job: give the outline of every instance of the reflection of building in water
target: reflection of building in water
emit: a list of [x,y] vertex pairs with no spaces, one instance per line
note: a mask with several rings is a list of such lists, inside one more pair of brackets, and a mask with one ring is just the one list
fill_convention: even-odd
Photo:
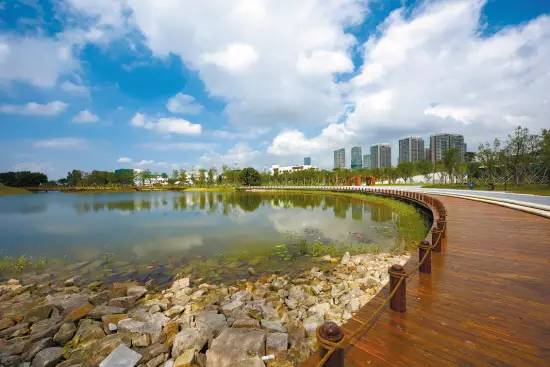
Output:
[[355,220],[362,220],[363,218],[363,205],[359,204],[352,204],[352,209],[351,207],[352,215],[352,219]]
[[388,221],[392,219],[392,212],[391,208],[384,206],[373,206],[371,209],[371,220],[377,222],[383,222]]
[[339,218],[344,219],[347,217],[347,213],[350,207],[350,201],[346,199],[342,200],[341,198],[336,198],[334,202],[334,209],[333,207],[335,217]]

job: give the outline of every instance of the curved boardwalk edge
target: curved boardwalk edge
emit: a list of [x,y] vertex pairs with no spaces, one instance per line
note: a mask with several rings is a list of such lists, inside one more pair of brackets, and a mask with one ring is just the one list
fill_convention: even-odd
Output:
[[[410,279],[407,285],[407,311],[403,313],[394,312],[386,308],[372,326],[356,343],[345,349],[345,366],[453,366],[488,365],[511,366],[544,366],[550,361],[550,272],[548,268],[550,260],[550,222],[546,218],[513,209],[461,198],[438,196],[447,210],[448,229],[441,253],[434,253],[432,257],[432,273],[419,275]],[[389,292],[387,286],[343,327],[344,333],[353,333],[360,325],[359,321],[370,318],[374,310],[383,303]],[[414,269],[418,264],[417,256],[412,256],[405,269]],[[314,355],[303,365],[316,366],[320,356]]]

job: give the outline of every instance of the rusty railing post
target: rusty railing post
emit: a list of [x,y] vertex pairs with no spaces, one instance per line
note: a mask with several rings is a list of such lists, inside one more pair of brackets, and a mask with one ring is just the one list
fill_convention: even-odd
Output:
[[431,258],[430,243],[426,240],[422,240],[419,246],[419,262],[421,262],[425,255],[426,257],[424,261],[420,266],[418,270],[422,273],[430,274],[431,272]]
[[[400,312],[406,312],[406,280],[404,279],[406,276],[403,266],[395,264],[390,267],[389,271],[390,281],[390,294],[399,285],[393,296],[390,300],[390,307],[393,311]],[[399,282],[402,277],[403,281]]]
[[[330,348],[332,344],[340,342],[344,336],[341,328],[335,322],[327,321],[318,327],[316,332],[317,340],[320,346],[319,350],[321,359],[323,358]],[[341,348],[337,348],[322,366],[325,367],[344,367],[344,350]]]
[[446,237],[445,230],[445,220],[441,218],[440,217],[437,221],[437,227],[440,232],[441,230],[441,238],[445,238]]

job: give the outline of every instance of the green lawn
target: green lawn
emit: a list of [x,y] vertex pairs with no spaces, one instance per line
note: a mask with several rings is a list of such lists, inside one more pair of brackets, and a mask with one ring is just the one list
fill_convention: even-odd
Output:
[[30,192],[24,189],[19,188],[11,187],[6,186],[0,183],[0,196],[5,195],[25,194]]
[[[507,184],[505,189],[504,185],[495,185],[495,191],[504,191],[512,193],[518,193],[540,195],[546,196],[550,196],[550,185],[532,185],[528,184],[522,185],[515,185]],[[468,189],[467,184],[436,184],[434,185],[424,185],[421,187],[428,188],[456,189]],[[488,186],[485,185],[481,186],[478,185],[474,187],[474,190],[489,190]]]

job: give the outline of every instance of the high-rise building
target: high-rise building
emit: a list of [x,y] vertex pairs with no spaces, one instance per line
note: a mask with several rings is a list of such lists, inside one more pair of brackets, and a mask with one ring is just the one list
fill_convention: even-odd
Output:
[[345,156],[345,148],[341,148],[334,151],[334,167],[335,169],[340,168],[344,168],[346,167]]
[[372,168],[375,169],[391,167],[391,148],[390,144],[379,144],[371,146],[370,150]]
[[420,160],[424,160],[424,153],[425,155],[424,146],[424,140],[420,137],[415,136],[411,136],[399,140],[399,150],[398,163],[407,162],[415,162]]
[[304,157],[304,165],[306,166],[310,166],[311,164],[311,157]]
[[424,159],[427,160],[431,160],[431,150],[429,148],[425,148],[425,154]]
[[431,159],[434,163],[442,160],[444,152],[450,149],[457,149],[461,161],[464,161],[464,156],[466,149],[466,145],[464,142],[464,136],[459,134],[448,134],[444,133],[430,136],[430,143]]
[[351,169],[361,169],[363,166],[362,148],[359,146],[355,146],[351,148]]
[[367,154],[363,155],[363,168],[368,169],[372,168],[371,159],[371,158],[370,154]]

